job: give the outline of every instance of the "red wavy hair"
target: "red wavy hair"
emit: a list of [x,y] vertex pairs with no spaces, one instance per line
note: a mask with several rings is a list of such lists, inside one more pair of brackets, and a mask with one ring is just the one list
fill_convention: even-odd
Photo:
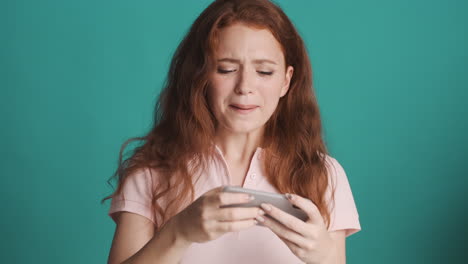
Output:
[[[312,87],[312,71],[308,55],[304,43],[294,26],[282,10],[278,6],[267,0],[221,0],[212,2],[197,18],[174,54],[165,84],[156,104],[154,115],[154,126],[145,136],[132,138],[126,141],[120,149],[118,168],[108,183],[114,178],[118,178],[118,186],[114,193],[104,198],[102,202],[120,193],[127,177],[138,170],[147,168],[158,172],[157,183],[153,187],[153,202],[155,225],[162,226],[172,216],[194,200],[194,190],[193,181],[197,171],[203,171],[214,150],[212,140],[215,134],[216,120],[208,105],[207,90],[209,83],[208,75],[214,66],[214,54],[219,30],[235,23],[242,23],[248,26],[268,29],[282,46],[286,64],[294,67],[294,71],[287,94],[281,98],[275,111],[265,125],[265,131],[261,145],[264,150],[264,163],[268,181],[282,193],[294,193],[312,200],[318,208],[328,227],[330,220],[330,214],[325,193],[328,186],[328,176],[325,163],[327,151],[322,138],[322,129],[318,105]],[[128,144],[136,140],[143,143],[136,147],[129,158],[122,162],[122,153]],[[164,209],[158,202],[162,196],[169,201]],[[158,215],[163,222],[157,223]]]

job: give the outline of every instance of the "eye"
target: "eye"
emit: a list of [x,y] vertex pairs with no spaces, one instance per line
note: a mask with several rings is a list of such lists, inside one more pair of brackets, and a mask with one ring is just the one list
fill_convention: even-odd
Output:
[[272,75],[273,74],[272,70],[271,72],[263,71],[258,71],[259,74],[264,75]]
[[236,71],[234,70],[236,69],[228,70],[227,70],[219,68],[217,70],[218,73],[225,74],[232,72]]

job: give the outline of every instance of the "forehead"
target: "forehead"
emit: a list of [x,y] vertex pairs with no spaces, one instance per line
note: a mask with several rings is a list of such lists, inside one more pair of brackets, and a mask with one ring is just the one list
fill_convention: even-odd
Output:
[[215,49],[215,53],[218,58],[223,57],[230,57],[238,59],[268,59],[276,61],[279,64],[284,62],[284,55],[280,44],[268,29],[251,27],[244,24],[236,23],[219,30],[217,45]]

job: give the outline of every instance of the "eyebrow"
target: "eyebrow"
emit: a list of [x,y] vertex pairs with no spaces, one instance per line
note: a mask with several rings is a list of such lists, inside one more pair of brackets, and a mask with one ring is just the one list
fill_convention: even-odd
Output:
[[[252,61],[255,65],[256,64],[268,63],[277,65],[278,64],[274,61],[267,59],[256,59]],[[240,60],[231,58],[221,58],[223,59],[219,59],[218,62],[227,62],[240,64]]]

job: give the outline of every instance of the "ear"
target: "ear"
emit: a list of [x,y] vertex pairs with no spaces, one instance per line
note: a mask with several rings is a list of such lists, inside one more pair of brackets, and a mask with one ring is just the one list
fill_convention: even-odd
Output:
[[286,94],[289,89],[291,79],[293,75],[294,68],[292,66],[288,66],[286,70],[285,78],[285,82],[283,88],[282,86],[280,97],[282,97]]

